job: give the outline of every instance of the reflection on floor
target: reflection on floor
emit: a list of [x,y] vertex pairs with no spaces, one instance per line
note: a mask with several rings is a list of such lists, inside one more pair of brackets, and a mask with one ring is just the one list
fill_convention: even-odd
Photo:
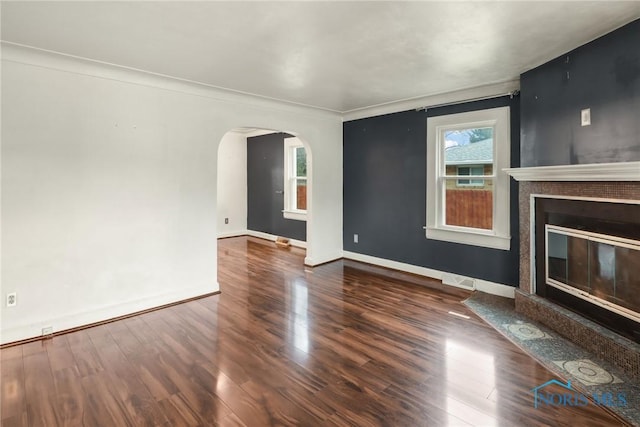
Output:
[[[535,398],[547,396],[538,387],[555,376],[461,303],[471,293],[453,288],[444,290],[413,284],[398,275],[392,278],[339,261],[313,268],[305,268],[303,250],[277,248],[272,242],[246,237],[219,240],[219,267],[220,294],[49,339],[0,350],[2,382],[2,426],[228,426],[448,426],[600,426],[621,425],[618,417],[598,406],[545,405],[542,400],[537,408]],[[559,357],[552,360],[581,360],[585,357]],[[500,325],[516,323],[511,319],[501,319]],[[549,384],[567,390],[568,384]],[[529,338],[528,342],[554,340]]]

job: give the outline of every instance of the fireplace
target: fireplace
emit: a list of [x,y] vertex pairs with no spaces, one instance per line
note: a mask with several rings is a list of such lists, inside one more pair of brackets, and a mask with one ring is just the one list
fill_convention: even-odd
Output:
[[539,196],[534,198],[533,248],[535,255],[535,293],[591,320],[640,344],[640,204],[626,200],[604,200],[600,199]]
[[[640,205],[640,162],[624,162],[620,163],[514,168],[505,170],[519,183],[519,231],[520,273],[519,285],[515,293],[515,306],[517,312],[539,322],[600,358],[618,367],[631,377],[640,381],[640,345],[636,339],[626,338],[633,334],[634,324],[624,333],[618,331],[615,320],[613,326],[606,320],[593,321],[589,314],[578,314],[577,308],[567,309],[568,304],[549,297],[548,292],[563,296],[568,293],[554,286],[548,286],[545,279],[541,285],[537,280],[546,274],[544,268],[538,273],[538,261],[547,257],[536,254],[536,241],[544,241],[544,226],[540,232],[536,224],[536,209],[543,209],[538,202],[556,200],[596,203],[606,202],[629,205]],[[598,238],[588,233],[608,235],[604,243],[617,242],[620,235],[624,239],[637,240],[637,236],[619,233],[634,232],[633,228],[616,225],[605,220],[611,217],[606,209],[602,214],[593,215],[592,207],[604,205],[594,204],[580,207],[577,212],[565,211],[565,207],[551,206],[551,218],[551,226],[570,229],[569,233]],[[562,266],[562,255],[548,262],[561,264],[548,268],[560,268],[561,272],[551,271],[557,281],[562,283],[562,270],[571,281],[581,269],[567,256],[567,265]],[[602,285],[596,282],[601,279],[595,278],[593,295],[608,302],[606,294],[600,293]],[[587,298],[575,298],[572,302],[578,305],[598,306]],[[631,262],[632,269],[629,273],[633,278],[637,277],[637,262]],[[637,217],[621,221],[633,224],[638,222]],[[557,255],[558,245],[556,241],[552,255]],[[605,277],[611,277],[611,270],[602,272]],[[599,219],[605,219],[600,225],[594,224]],[[611,258],[611,248],[604,250]],[[571,274],[567,271],[571,262]],[[546,292],[543,296],[538,292]],[[583,272],[589,271],[582,267]]]

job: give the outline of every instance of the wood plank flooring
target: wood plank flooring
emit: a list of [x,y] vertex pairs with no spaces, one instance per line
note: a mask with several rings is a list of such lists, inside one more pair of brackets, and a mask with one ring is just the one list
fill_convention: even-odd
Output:
[[[45,340],[7,348],[0,351],[2,380],[1,411],[2,426],[264,426],[279,425],[324,426],[545,426],[621,426],[621,421],[597,406],[534,409],[531,389],[553,378],[552,374],[492,329],[459,302],[467,295],[461,291],[445,292],[354,268],[353,263],[339,261],[311,269],[303,267],[303,251],[275,248],[274,243],[245,237],[219,240],[219,279],[221,294]],[[450,310],[471,317],[467,319],[449,314]]]

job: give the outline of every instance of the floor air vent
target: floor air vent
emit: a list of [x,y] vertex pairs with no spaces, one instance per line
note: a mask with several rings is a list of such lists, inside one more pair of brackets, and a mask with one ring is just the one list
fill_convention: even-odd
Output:
[[463,276],[453,274],[449,273],[444,273],[442,279],[442,283],[448,285],[470,290],[475,290],[475,279]]

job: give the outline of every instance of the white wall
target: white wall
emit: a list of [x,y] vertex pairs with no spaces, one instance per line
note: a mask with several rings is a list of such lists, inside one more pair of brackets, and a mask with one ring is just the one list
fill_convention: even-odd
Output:
[[342,250],[342,121],[337,115],[249,96],[227,92],[116,67],[3,44],[2,53],[2,303],[9,292],[17,292],[18,306],[1,310],[0,342],[5,343],[40,335],[42,327],[53,326],[54,332],[219,290],[216,266],[218,221],[216,213],[218,146],[226,131],[243,126],[285,131],[301,137],[313,154],[313,188],[306,263],[313,265],[339,258]]
[[[222,139],[218,151],[217,198],[217,223],[218,237],[225,237],[246,234],[247,230],[247,150],[246,134],[234,132],[228,132]],[[229,223],[225,225],[225,218],[229,218]]]

